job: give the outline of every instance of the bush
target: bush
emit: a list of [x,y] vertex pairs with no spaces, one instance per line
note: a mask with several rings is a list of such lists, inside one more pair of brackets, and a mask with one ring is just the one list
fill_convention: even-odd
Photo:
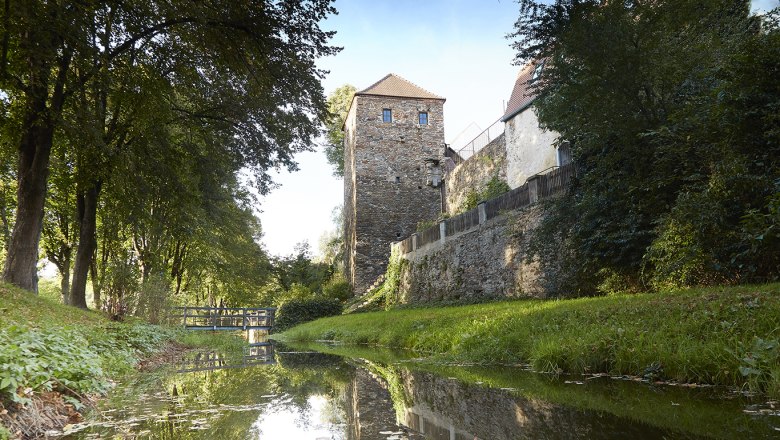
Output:
[[352,297],[352,289],[350,284],[346,280],[343,275],[339,273],[333,276],[323,287],[322,292],[324,297],[338,300],[343,302]]
[[302,323],[324,317],[338,315],[342,313],[342,305],[338,300],[329,298],[325,299],[317,299],[291,300],[283,304],[278,310],[274,327],[274,331],[283,331]]
[[485,185],[485,187],[479,192],[473,190],[469,191],[458,210],[458,212],[465,212],[475,208],[480,201],[486,201],[497,197],[511,190],[511,187],[497,175],[494,175]]
[[291,301],[304,301],[313,299],[315,296],[314,292],[307,286],[299,283],[295,283],[287,290],[282,290],[275,295],[273,303],[275,307],[280,307],[284,304]]

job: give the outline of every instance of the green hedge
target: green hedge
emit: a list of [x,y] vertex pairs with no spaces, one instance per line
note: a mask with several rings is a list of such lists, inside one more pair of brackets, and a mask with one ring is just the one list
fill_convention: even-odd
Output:
[[314,320],[320,318],[342,314],[342,304],[338,300],[327,298],[317,298],[319,299],[296,300],[292,300],[285,303],[279,307],[274,327],[274,331],[283,331],[302,323]]

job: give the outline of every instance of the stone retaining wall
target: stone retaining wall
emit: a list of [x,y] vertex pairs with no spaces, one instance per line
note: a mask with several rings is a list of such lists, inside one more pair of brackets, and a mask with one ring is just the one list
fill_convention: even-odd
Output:
[[481,192],[493,176],[498,176],[501,180],[506,181],[507,177],[505,138],[503,133],[478,152],[465,161],[461,163],[445,177],[446,193],[445,207],[448,214],[455,214],[463,204],[468,193],[472,191]]
[[476,227],[427,245],[401,256],[406,262],[402,266],[398,297],[398,303],[421,303],[437,301],[471,301],[487,299],[530,297],[543,297],[547,294],[541,285],[538,264],[525,262],[522,250],[541,220],[541,209],[538,204],[516,210],[483,222]]

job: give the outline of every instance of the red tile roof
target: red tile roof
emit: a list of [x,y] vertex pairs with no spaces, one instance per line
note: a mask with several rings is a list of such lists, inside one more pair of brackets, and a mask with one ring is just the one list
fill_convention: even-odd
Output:
[[363,95],[369,95],[386,96],[408,98],[414,98],[433,99],[445,101],[445,99],[426,90],[397,75],[391,73],[386,76],[367,88],[356,93],[356,96]]
[[522,68],[517,77],[511,96],[507,105],[505,115],[500,119],[505,122],[527,108],[532,103],[536,96],[531,85],[531,81],[537,62],[533,61]]

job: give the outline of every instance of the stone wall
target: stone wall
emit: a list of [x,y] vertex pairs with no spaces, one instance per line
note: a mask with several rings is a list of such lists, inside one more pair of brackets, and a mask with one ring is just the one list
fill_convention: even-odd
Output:
[[526,263],[522,251],[541,220],[541,209],[539,205],[532,205],[488,220],[476,227],[461,233],[446,237],[441,241],[429,244],[402,256],[407,262],[401,265],[402,272],[397,301],[401,303],[421,303],[437,301],[471,301],[489,299],[547,296],[540,281],[541,274],[537,263]]
[[467,160],[461,163],[445,176],[446,194],[445,207],[447,213],[454,215],[463,204],[468,193],[472,191],[480,192],[493,177],[498,176],[502,181],[507,181],[505,135],[501,134],[487,145]]
[[506,122],[505,129],[507,183],[513,188],[519,187],[531,176],[557,165],[557,153],[553,143],[558,138],[558,133],[544,130],[539,127],[539,123],[533,108],[529,107]]
[[[436,219],[441,211],[441,189],[426,185],[425,159],[441,160],[444,145],[443,100],[414,98],[401,98],[358,94],[354,99],[351,111],[345,124],[345,209],[346,273],[356,294],[360,295],[381,275],[385,272],[390,252],[390,244],[416,232],[417,222]],[[428,112],[428,124],[418,124],[418,114],[421,110]],[[392,109],[392,122],[382,122],[383,109]]]

